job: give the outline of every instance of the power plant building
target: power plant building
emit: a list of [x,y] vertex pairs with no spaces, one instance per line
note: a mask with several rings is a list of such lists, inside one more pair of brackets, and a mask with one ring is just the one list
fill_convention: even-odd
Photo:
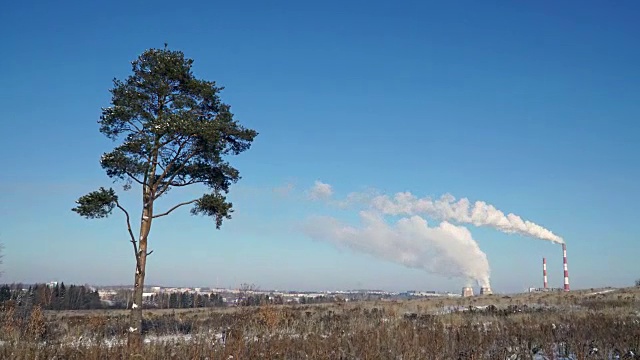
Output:
[[480,295],[491,295],[493,293],[490,287],[481,287],[480,290]]

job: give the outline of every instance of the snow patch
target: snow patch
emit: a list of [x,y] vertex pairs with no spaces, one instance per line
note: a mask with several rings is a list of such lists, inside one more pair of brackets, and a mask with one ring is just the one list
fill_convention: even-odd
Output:
[[588,293],[587,295],[591,296],[592,295],[597,295],[609,293],[615,291],[615,289],[609,289],[605,290],[596,292]]

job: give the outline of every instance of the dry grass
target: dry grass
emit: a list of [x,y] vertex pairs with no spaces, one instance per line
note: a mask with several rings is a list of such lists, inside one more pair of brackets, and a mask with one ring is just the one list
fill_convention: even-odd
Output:
[[[299,306],[267,306],[254,308],[167,310],[146,312],[144,329],[148,337],[157,340],[146,345],[140,354],[130,354],[123,341],[127,324],[126,313],[112,311],[43,313],[39,308],[26,313],[17,308],[8,308],[1,312],[0,358],[27,359],[232,359],[287,359],[505,359],[512,355],[530,359],[534,353],[570,352],[580,359],[606,359],[616,352],[631,359],[630,351],[637,355],[640,348],[640,290],[625,289],[606,293],[588,295],[597,291],[584,291],[565,294],[528,294],[510,297],[496,295],[465,299],[431,299],[397,302],[387,301]],[[485,309],[436,315],[451,306],[467,307],[493,305]]]

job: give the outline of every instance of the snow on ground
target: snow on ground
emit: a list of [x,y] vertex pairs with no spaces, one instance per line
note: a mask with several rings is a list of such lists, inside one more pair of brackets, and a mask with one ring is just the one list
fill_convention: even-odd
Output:
[[597,295],[609,293],[614,291],[617,289],[606,289],[608,290],[604,290],[596,292],[588,293],[587,295],[591,296],[593,295]]
[[[212,334],[200,334],[196,335],[186,334],[156,335],[146,335],[144,341],[145,344],[160,343],[166,344],[195,341],[197,339],[203,339],[207,337],[211,340],[224,346],[224,333],[214,333]],[[553,356],[551,358],[547,356],[541,351],[531,355],[531,360],[547,360],[551,359],[564,360],[577,360],[577,356],[572,353],[565,356],[561,355],[565,344],[554,344]],[[73,346],[92,346],[96,344],[91,338],[83,338],[82,336],[69,342]],[[102,340],[103,346],[111,347],[126,344],[126,338],[111,338]],[[610,352],[606,358],[610,360],[622,359],[624,355],[617,354]],[[511,360],[522,359],[516,353],[507,357],[506,360]],[[0,340],[0,347],[8,344],[8,342]],[[592,348],[591,351],[597,354],[598,348]],[[293,337],[299,337],[299,334],[289,334]],[[631,352],[625,356],[636,356]],[[46,346],[46,341],[41,344]],[[325,335],[320,337],[326,338]],[[252,340],[256,341],[257,337]]]

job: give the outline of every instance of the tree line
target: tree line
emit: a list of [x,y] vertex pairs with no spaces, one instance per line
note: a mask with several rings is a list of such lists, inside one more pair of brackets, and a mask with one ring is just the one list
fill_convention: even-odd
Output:
[[82,285],[79,286],[75,285],[66,286],[62,283],[54,286],[46,284],[38,284],[30,285],[26,288],[21,284],[5,284],[0,286],[0,305],[4,305],[9,302],[13,303],[14,305],[28,307],[37,306],[47,310],[75,310],[98,309],[104,308],[98,292]]
[[143,301],[144,307],[149,308],[169,309],[215,307],[221,307],[225,306],[223,298],[218,294],[202,294],[186,292],[175,292],[173,293],[162,293],[151,295],[147,300]]
[[[27,286],[23,284],[6,284],[0,285],[0,308],[4,308],[4,305],[18,306],[27,308],[37,306],[46,310],[78,310],[101,309],[125,309],[133,307],[132,290],[121,290],[110,300],[101,299],[98,291],[82,285],[74,285],[66,286],[63,282],[55,285],[45,284],[35,284]],[[152,295],[143,301],[143,307],[148,308],[170,309],[212,307],[220,307],[225,306],[223,297],[218,294],[198,294],[185,292],[183,293],[161,293]]]

